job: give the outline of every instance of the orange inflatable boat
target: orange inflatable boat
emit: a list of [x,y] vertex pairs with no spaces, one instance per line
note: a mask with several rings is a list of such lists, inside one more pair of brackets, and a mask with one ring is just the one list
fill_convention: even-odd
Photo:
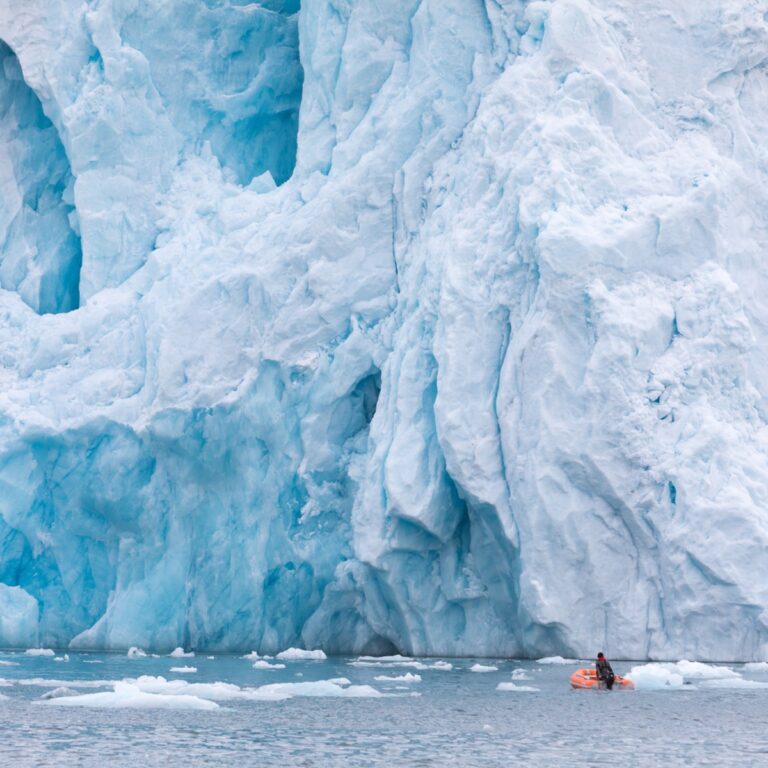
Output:
[[[591,688],[598,689],[600,685],[595,669],[579,669],[572,674],[570,679],[571,687],[575,689],[587,689]],[[630,679],[615,675],[614,689],[634,689],[634,684]]]

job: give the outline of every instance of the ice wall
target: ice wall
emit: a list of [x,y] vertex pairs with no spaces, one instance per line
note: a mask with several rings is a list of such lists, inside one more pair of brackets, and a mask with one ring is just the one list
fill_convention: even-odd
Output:
[[25,82],[17,58],[6,44],[0,40],[0,185],[2,206],[0,210],[0,287],[17,292],[30,307],[41,313],[68,311],[78,307],[80,268],[82,257],[76,213],[73,206],[73,179],[67,158],[56,130],[44,113],[38,98]]
[[[62,4],[9,0],[0,12],[0,35],[17,54],[24,77],[58,131],[71,167],[83,249],[82,308],[65,314],[38,316],[11,290],[0,291],[0,518],[0,600],[18,620],[0,624],[0,642],[105,647],[277,648],[300,644],[338,651],[590,656],[599,644],[612,656],[759,659],[768,654],[768,578],[761,555],[768,543],[768,459],[763,255],[768,244],[766,66],[768,23],[759,2],[584,0],[484,2],[480,0],[305,0],[300,10],[289,3],[163,3],[156,27],[148,23],[151,6],[134,3]],[[298,134],[290,125],[301,93]]]

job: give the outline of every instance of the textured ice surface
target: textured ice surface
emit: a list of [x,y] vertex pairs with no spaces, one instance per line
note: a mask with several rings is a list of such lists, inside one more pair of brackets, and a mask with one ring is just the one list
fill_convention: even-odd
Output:
[[550,1],[379,0],[230,3],[7,0],[0,11],[3,68],[0,79],[0,571],[0,603],[19,619],[0,623],[0,644],[107,648],[279,650],[290,646],[360,653],[588,656],[600,647],[611,657],[764,660],[768,655],[768,429],[768,311],[764,262],[768,242],[765,8],[754,0],[564,0]]
[[[637,689],[680,689],[684,686],[694,685],[706,687],[741,688],[760,686],[760,684],[753,681],[743,679],[740,673],[727,666],[707,664],[685,660],[677,662],[654,663],[634,666],[627,675],[635,684]],[[749,671],[745,666],[745,671]]]
[[323,651],[318,649],[312,650],[307,650],[296,648],[290,648],[280,652],[276,656],[276,658],[282,660],[326,660],[326,655]]
[[168,695],[142,692],[136,685],[125,682],[115,683],[114,691],[85,694],[73,696],[58,696],[45,700],[44,704],[59,706],[72,706],[108,708],[155,709],[204,710],[217,709],[219,705],[213,701],[193,696],[181,694]]
[[487,673],[497,671],[499,667],[492,665],[486,665],[475,663],[470,669],[471,672],[482,673]]
[[252,667],[255,669],[270,669],[274,670],[285,669],[286,665],[278,663],[271,663],[265,660],[258,660],[253,663]]

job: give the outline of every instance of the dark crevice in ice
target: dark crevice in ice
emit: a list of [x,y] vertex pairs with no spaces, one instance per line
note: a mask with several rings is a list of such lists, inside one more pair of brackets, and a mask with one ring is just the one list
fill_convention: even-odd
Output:
[[0,39],[0,287],[17,292],[26,303],[40,314],[66,312],[79,307],[79,285],[82,254],[78,220],[74,205],[74,179],[64,147],[56,128],[44,112],[40,99],[26,82],[18,59],[9,46]]

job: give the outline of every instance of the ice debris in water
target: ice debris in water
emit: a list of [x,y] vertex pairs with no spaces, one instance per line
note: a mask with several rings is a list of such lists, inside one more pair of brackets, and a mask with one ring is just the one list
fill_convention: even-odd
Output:
[[70,687],[61,686],[41,694],[40,699],[48,699],[75,696],[80,695],[78,691]]
[[25,655],[36,657],[52,657],[56,654],[52,649],[44,648],[30,648],[25,651]]
[[195,655],[193,651],[185,652],[182,647],[176,647],[169,655],[170,657],[175,658],[183,658],[194,657]]
[[18,662],[9,661],[5,660],[0,660],[0,666],[19,666]]
[[453,665],[449,662],[441,660],[429,663],[398,655],[378,657],[362,656],[348,663],[349,665],[359,667],[402,668],[411,668],[419,671],[432,670],[449,671],[453,669]]
[[518,685],[513,682],[502,682],[497,685],[496,690],[502,691],[523,692],[538,692],[541,690],[535,687]]
[[54,657],[54,661],[61,662],[69,662],[69,656],[68,654],[64,654],[63,656],[58,657]]
[[265,669],[278,670],[287,668],[285,664],[275,663],[271,663],[268,661],[261,659],[254,662],[252,666],[255,669]]
[[423,681],[421,675],[410,673],[405,673],[404,675],[396,676],[379,675],[374,677],[374,681],[399,682],[415,683]]
[[126,653],[129,658],[143,658],[147,656],[146,652],[139,647],[131,646]]
[[282,660],[326,660],[327,656],[322,650],[307,650],[296,648],[289,648],[277,654],[276,658]]
[[195,673],[198,671],[197,667],[191,666],[182,666],[180,667],[171,667],[169,672],[185,674]]
[[477,663],[470,667],[470,671],[477,673],[482,673],[498,671],[498,667],[491,665],[485,665]]
[[758,662],[750,662],[745,664],[743,668],[745,672],[756,673],[768,673],[768,662],[762,661]]
[[647,689],[682,689],[684,685],[704,681],[733,681],[737,686],[742,676],[730,667],[682,660],[678,662],[655,662],[633,666],[627,675],[633,682],[638,690]]
[[135,684],[127,682],[120,682],[115,684],[113,691],[59,697],[49,699],[43,703],[51,705],[81,707],[112,708],[151,709],[155,708],[189,710],[210,710],[218,708],[218,704],[213,701],[186,694],[177,694],[171,695],[155,693],[148,693],[142,690]]
[[578,664],[580,660],[565,658],[556,654],[556,656],[545,657],[538,659],[536,663],[544,665],[555,665]]
[[533,679],[527,672],[524,668],[517,668],[512,671],[511,676],[512,680],[531,680]]

